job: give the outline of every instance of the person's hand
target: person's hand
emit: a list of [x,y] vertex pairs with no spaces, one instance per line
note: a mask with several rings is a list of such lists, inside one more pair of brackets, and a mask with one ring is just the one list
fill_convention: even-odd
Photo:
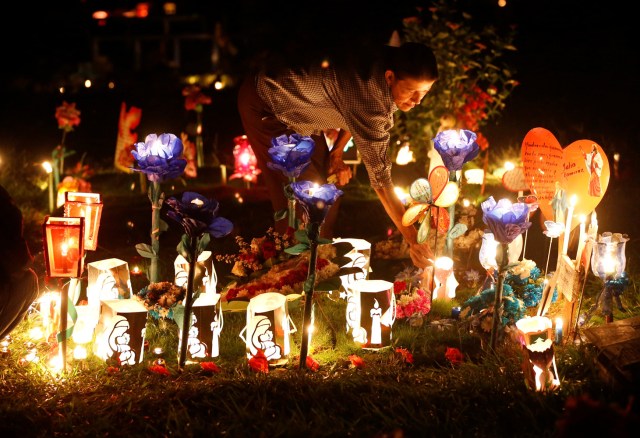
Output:
[[424,269],[428,266],[432,265],[434,261],[434,256],[428,244],[419,244],[415,243],[410,246],[409,251],[410,256],[413,263],[417,268]]
[[331,162],[328,171],[328,175],[327,182],[333,184],[337,186],[344,186],[349,182],[352,177],[352,172],[351,167],[347,165],[341,160],[336,160]]

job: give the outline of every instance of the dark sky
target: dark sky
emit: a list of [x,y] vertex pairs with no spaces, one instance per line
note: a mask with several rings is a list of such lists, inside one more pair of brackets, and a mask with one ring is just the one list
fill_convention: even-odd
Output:
[[[640,75],[631,14],[623,8],[622,2],[601,2],[578,0],[507,0],[506,8],[499,8],[496,0],[461,0],[460,4],[480,22],[517,25],[516,42],[517,51],[510,60],[520,84],[510,97],[502,115],[485,134],[496,148],[520,143],[529,129],[541,126],[553,132],[563,146],[584,137],[596,141],[611,155],[614,151],[633,154],[640,139],[636,130],[636,103],[640,97],[638,82]],[[247,56],[264,48],[276,48],[292,38],[301,44],[344,44],[347,40],[360,44],[366,37],[382,42],[417,5],[430,5],[427,1],[329,1],[298,2],[247,0],[198,2],[193,0],[176,3],[188,12],[204,11],[212,17],[207,23],[222,22],[241,54]],[[96,31],[88,16],[93,5],[125,6],[136,2],[95,0],[45,3],[34,14],[35,6],[26,3],[10,6],[16,13],[3,13],[1,19],[4,57],[2,86],[49,81],[53,71],[74,71],[79,63],[90,59],[90,35]],[[26,132],[17,132],[15,119],[29,122],[40,129],[39,143],[58,141],[59,133],[52,114],[61,100],[60,95],[19,95],[16,102],[5,99],[0,124],[0,141],[24,147]],[[104,152],[114,143],[115,129],[110,121],[117,116],[120,102],[115,102],[98,123],[89,121],[91,115],[98,116],[99,102],[83,101],[83,119],[89,127],[81,126],[74,135],[79,143],[97,143]],[[219,111],[229,117],[235,115],[234,98],[228,98],[229,108]],[[112,131],[89,134],[80,132],[109,125]],[[185,121],[175,120],[177,129]]]

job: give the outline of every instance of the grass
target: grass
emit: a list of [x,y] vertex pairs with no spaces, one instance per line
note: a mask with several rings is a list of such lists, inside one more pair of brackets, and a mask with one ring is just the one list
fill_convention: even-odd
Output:
[[[316,331],[309,354],[321,364],[317,373],[297,369],[301,333],[293,333],[289,363],[266,374],[253,372],[247,365],[246,348],[239,335],[246,322],[245,312],[226,313],[220,340],[220,357],[211,359],[222,369],[219,373],[205,372],[197,362],[179,372],[177,366],[177,325],[171,320],[148,320],[146,362],[114,371],[93,355],[81,363],[70,359],[67,374],[51,374],[44,362],[22,364],[37,314],[32,312],[13,332],[8,354],[0,355],[0,431],[3,436],[43,437],[54,436],[94,437],[99,436],[221,436],[300,437],[352,436],[357,437],[577,436],[580,430],[611,434],[615,427],[638,427],[636,404],[627,415],[618,410],[626,406],[635,388],[617,386],[604,378],[597,364],[598,352],[588,343],[568,343],[554,347],[562,386],[551,392],[535,392],[526,387],[522,370],[522,350],[513,342],[501,343],[495,352],[487,351],[485,341],[467,330],[464,321],[449,320],[451,307],[460,304],[476,290],[460,286],[455,302],[435,302],[422,327],[413,327],[405,320],[397,320],[393,327],[393,345],[379,351],[362,350],[345,333],[345,304],[318,293],[316,305]],[[9,192],[24,205],[26,238],[37,240],[44,204],[16,183]],[[135,189],[136,179],[122,174],[113,177],[97,174],[94,181],[98,190],[111,188],[113,194],[142,196]],[[632,283],[623,296],[626,312],[615,311],[615,320],[640,315],[635,271],[629,272]],[[155,346],[161,346],[170,376],[149,371]],[[582,311],[590,307],[602,283],[589,276]],[[299,331],[302,326],[302,299],[288,303],[291,317]],[[466,359],[456,367],[444,357],[447,347],[459,348]],[[400,263],[372,260],[374,273],[384,269],[400,271]],[[35,346],[41,359],[53,354],[56,344],[40,342]],[[406,348],[413,354],[414,362],[408,365],[394,348]],[[364,358],[365,368],[354,367],[348,357],[354,354]],[[12,180],[8,170],[2,170],[2,185]],[[551,306],[549,316],[560,312],[561,302]],[[589,325],[604,323],[597,313]]]

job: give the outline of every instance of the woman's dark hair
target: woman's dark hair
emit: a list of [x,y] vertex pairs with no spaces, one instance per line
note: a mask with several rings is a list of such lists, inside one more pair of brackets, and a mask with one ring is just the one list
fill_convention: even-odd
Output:
[[413,42],[407,42],[398,47],[389,47],[388,54],[386,60],[385,70],[392,70],[396,75],[400,79],[410,78],[430,81],[438,79],[438,70],[436,58],[431,48],[421,43]]

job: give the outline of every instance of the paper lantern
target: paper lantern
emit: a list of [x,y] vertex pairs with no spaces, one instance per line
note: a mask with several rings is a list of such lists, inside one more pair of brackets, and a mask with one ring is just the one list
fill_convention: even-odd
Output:
[[[479,253],[479,260],[482,266],[487,270],[498,270],[497,261],[502,259],[502,249],[498,241],[495,240],[494,234],[487,231],[483,233],[481,247]],[[512,242],[508,244],[509,251],[508,258],[510,264],[518,262],[523,246],[523,239],[520,233]]]
[[342,285],[345,291],[344,296],[347,303],[346,310],[346,328],[347,334],[359,325],[359,306],[354,288],[358,281],[366,279],[365,268],[368,262],[363,255],[356,253],[350,253],[345,255],[345,257],[352,260],[341,267],[358,267],[362,269],[362,271],[340,277]]
[[[211,251],[203,251],[198,257],[196,265],[196,270],[194,280],[194,293],[201,293],[212,294],[216,293],[217,280],[217,276],[214,265]],[[180,287],[186,286],[188,278],[189,264],[182,255],[178,255],[174,262],[174,269],[175,275],[174,280],[174,284]]]
[[103,300],[101,304],[100,319],[96,329],[96,341],[94,345],[94,353],[103,360],[112,360],[121,365],[132,365],[143,362],[145,330],[147,318],[147,309],[138,299],[124,299],[122,300]]
[[392,337],[392,326],[395,320],[395,297],[393,289],[393,283],[382,280],[358,280],[354,286],[354,303],[356,307],[354,311],[355,322],[352,332],[353,340],[364,348],[376,350],[390,345]]
[[61,292],[44,292],[38,299],[39,311],[42,327],[44,333],[45,339],[49,340],[52,334],[55,333],[60,322]]
[[[220,304],[220,294],[202,294],[193,302],[191,316],[191,322],[188,336],[187,353],[189,359],[200,359],[208,357],[214,358],[219,356],[219,339],[223,324],[223,314]],[[182,329],[179,333],[181,343]]]
[[288,313],[287,300],[285,296],[276,292],[267,292],[251,298],[247,307],[247,323],[239,335],[246,344],[247,357],[251,358],[257,354],[258,350],[262,350],[270,365],[280,365],[287,362],[290,349],[290,335],[297,330]]
[[127,262],[116,258],[111,258],[90,263],[87,265],[88,275],[87,296],[89,305],[93,308],[95,312],[99,312],[100,302],[104,300],[128,299],[132,297],[132,290],[129,271]]
[[526,317],[517,321],[516,324],[518,331],[521,344],[525,353],[523,365],[523,371],[525,375],[525,380],[530,388],[534,388],[538,391],[544,391],[558,387],[560,384],[557,371],[554,352],[554,337],[551,319],[541,316]]
[[432,299],[450,300],[450,299],[455,298],[455,293],[458,283],[453,272],[453,260],[448,257],[439,257],[434,264],[434,272],[435,286],[433,292]]
[[65,192],[64,213],[64,217],[84,217],[85,221],[84,240],[85,250],[95,250],[97,247],[98,235],[103,205],[100,194],[95,193]]
[[56,217],[46,216],[43,226],[44,240],[43,238],[46,270],[47,276],[52,277],[80,278],[83,270],[84,248],[84,217]]

